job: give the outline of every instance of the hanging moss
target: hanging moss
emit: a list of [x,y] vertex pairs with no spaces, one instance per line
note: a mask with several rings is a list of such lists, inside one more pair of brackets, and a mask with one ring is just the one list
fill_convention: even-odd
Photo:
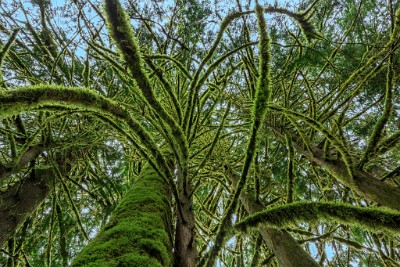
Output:
[[149,166],[145,166],[132,188],[120,202],[113,213],[109,222],[91,242],[83,250],[73,261],[72,266],[87,267],[91,266],[95,267],[140,266],[146,267],[167,266],[172,266],[173,262],[172,253],[172,245],[171,238],[168,234],[170,231],[171,211],[168,188],[168,186]]
[[242,220],[234,226],[237,230],[245,231],[249,228],[254,228],[261,224],[273,227],[280,228],[296,225],[301,222],[315,223],[319,223],[320,221],[335,222],[347,225],[356,225],[368,230],[375,232],[384,231],[382,230],[398,233],[400,232],[400,212],[386,209],[381,207],[377,208],[373,207],[358,207],[347,204],[327,202],[318,202],[314,203],[308,202],[295,202],[297,203],[287,204],[263,211],[257,213]]

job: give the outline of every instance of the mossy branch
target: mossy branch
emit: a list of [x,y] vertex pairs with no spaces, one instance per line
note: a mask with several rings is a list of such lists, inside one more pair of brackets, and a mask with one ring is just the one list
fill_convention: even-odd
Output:
[[343,161],[345,164],[350,177],[353,177],[353,168],[354,168],[353,164],[352,159],[348,150],[340,139],[339,139],[329,131],[322,125],[319,122],[312,119],[299,113],[286,109],[278,105],[270,104],[269,107],[270,109],[281,113],[288,117],[296,120],[300,120],[304,122],[314,129],[323,134],[326,139],[335,147],[342,157]]
[[126,13],[118,0],[105,0],[105,9],[107,16],[108,27],[110,34],[117,44],[117,46],[121,53],[123,58],[127,64],[130,73],[135,81],[139,89],[149,105],[169,126],[175,139],[176,139],[182,154],[181,158],[188,158],[188,147],[186,139],[180,126],[168,113],[156,98],[148,77],[143,67],[143,62],[139,47],[133,34],[133,30],[130,24]]
[[11,46],[16,39],[18,33],[20,29],[14,29],[12,33],[6,44],[3,47],[0,53],[0,66],[2,65],[3,61],[7,54]]
[[220,28],[214,41],[211,47],[208,51],[206,55],[200,63],[197,69],[189,86],[190,91],[188,101],[184,115],[183,125],[183,129],[188,133],[190,126],[190,121],[193,115],[194,110],[195,106],[195,97],[197,93],[198,89],[198,83],[200,78],[200,74],[206,65],[211,59],[215,52],[220,42],[225,31],[233,20],[242,16],[253,13],[253,11],[248,11],[244,12],[236,12],[229,15],[220,23]]
[[393,92],[394,74],[394,70],[392,65],[393,59],[393,54],[388,58],[387,75],[384,108],[382,116],[380,117],[375,125],[367,146],[362,158],[359,163],[359,168],[363,168],[364,164],[367,163],[377,146],[382,136],[384,128],[392,112],[393,108]]
[[257,17],[259,33],[259,74],[257,82],[256,92],[252,114],[253,119],[251,136],[246,151],[245,160],[241,176],[238,182],[235,192],[230,201],[224,217],[223,217],[219,226],[214,245],[209,252],[209,256],[205,262],[205,266],[210,267],[214,266],[215,260],[219,251],[225,242],[229,231],[227,228],[230,225],[232,216],[237,206],[239,197],[246,183],[249,170],[255,154],[257,139],[257,134],[263,122],[267,109],[267,104],[271,94],[270,61],[271,57],[270,52],[270,39],[266,29],[267,29],[262,7],[257,4],[255,10]]
[[311,12],[317,3],[319,1],[317,0],[304,12],[300,13],[293,12],[283,8],[280,8],[272,6],[267,7],[263,8],[264,12],[267,13],[275,13],[287,15],[289,17],[295,20],[298,24],[302,30],[303,33],[308,41],[311,41],[312,39],[321,38],[320,34],[316,31],[315,27],[311,24],[310,19],[311,15],[310,17]]
[[145,58],[154,59],[161,59],[168,60],[174,63],[178,68],[184,75],[185,76],[190,80],[192,79],[192,77],[189,72],[179,61],[174,58],[167,55],[161,54],[155,54],[151,55],[144,55]]
[[334,221],[342,224],[359,226],[373,232],[387,231],[398,234],[400,230],[400,212],[385,209],[381,207],[358,207],[347,204],[327,202],[296,202],[289,204],[283,205],[259,212],[244,219],[235,225],[234,228],[240,231],[246,231],[251,228],[254,228],[261,224],[271,226],[269,227],[283,228],[296,225],[300,222],[315,223],[319,223],[323,221],[329,222]]
[[285,135],[286,141],[286,143],[288,151],[288,155],[287,176],[287,195],[286,202],[289,203],[293,202],[294,196],[293,198],[294,185],[294,181],[295,177],[294,172],[294,167],[293,163],[294,157],[294,149],[292,143],[292,141],[289,135]]
[[397,145],[400,140],[400,131],[398,131],[386,139],[380,142],[376,150],[376,153],[381,154],[385,153],[393,148]]
[[3,103],[0,107],[0,119],[18,114],[20,112],[41,108],[47,105],[64,106],[71,108],[75,108],[84,111],[92,111],[99,114],[104,117],[110,117],[125,123],[129,128],[139,139],[141,143],[150,153],[168,179],[172,179],[172,175],[164,158],[160,152],[154,141],[147,131],[132,117],[128,111],[117,103],[93,92],[87,89],[75,88],[71,88],[59,86],[44,85],[42,86],[35,86],[19,88],[20,89],[0,93],[0,103]]

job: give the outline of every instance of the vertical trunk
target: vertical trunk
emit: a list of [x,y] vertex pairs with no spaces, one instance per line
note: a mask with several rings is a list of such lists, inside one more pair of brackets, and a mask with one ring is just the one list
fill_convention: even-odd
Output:
[[182,214],[177,211],[176,233],[175,238],[175,267],[195,267],[197,255],[197,250],[195,240],[195,219],[192,204],[192,197],[188,196],[191,191],[189,187],[185,192],[181,185],[180,191],[180,195],[179,204],[181,208]]
[[[287,231],[273,228],[269,227],[265,227],[261,226],[259,229],[259,233],[260,233],[264,241],[267,245],[273,252],[282,266],[289,267],[318,267],[319,265],[298,243]],[[265,208],[263,204],[257,201],[251,196],[242,191],[240,199],[247,212],[251,215],[257,212],[264,210]],[[231,180],[234,187],[235,187],[238,180],[238,177],[232,173],[229,173],[229,177]]]
[[17,229],[27,218],[44,200],[52,188],[50,187],[54,174],[52,169],[40,169],[22,182],[22,184],[17,183],[4,192],[0,194],[0,248],[2,248],[9,239],[14,236]]
[[156,172],[147,165],[143,169],[139,178],[118,205],[113,213],[109,222],[91,242],[82,251],[74,260],[72,266],[105,266],[109,267],[118,266],[146,266],[150,267],[161,266],[173,266],[172,253],[172,249],[170,231],[171,218],[170,195],[168,185],[158,176]]

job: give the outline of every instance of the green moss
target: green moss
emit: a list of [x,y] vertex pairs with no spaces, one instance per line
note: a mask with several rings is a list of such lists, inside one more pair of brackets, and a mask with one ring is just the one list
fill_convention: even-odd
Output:
[[106,266],[110,267],[115,266],[173,266],[171,237],[169,236],[170,212],[168,187],[149,166],[145,167],[140,176],[131,189],[121,201],[112,215],[110,221],[105,227],[75,259],[72,266]]
[[278,228],[284,228],[290,226],[296,225],[300,222],[319,223],[320,221],[335,222],[347,225],[355,225],[374,232],[387,231],[395,233],[399,233],[400,229],[400,212],[387,209],[381,207],[377,208],[371,207],[358,207],[347,204],[324,202],[318,202],[314,203],[308,202],[295,202],[297,203],[288,204],[276,207],[263,211],[257,213],[244,219],[235,225],[235,228],[244,231],[249,228],[256,227],[260,224]]
[[[342,157],[342,159],[346,166],[349,174],[349,177],[353,178],[353,171],[354,165],[352,161],[352,157],[351,157],[349,152],[342,140],[341,140],[335,135],[334,135],[328,130],[319,122],[302,114],[289,110],[279,105],[273,104],[269,104],[269,109],[282,113],[290,119],[299,120],[304,122],[311,127],[316,130],[320,133],[323,134],[326,139],[335,147]],[[352,183],[352,186],[356,186],[352,180],[346,183],[347,184]],[[303,139],[306,140],[308,139]]]
[[240,178],[235,192],[230,202],[225,214],[220,223],[216,237],[214,246],[210,249],[209,256],[205,262],[205,266],[209,267],[214,266],[217,255],[225,242],[230,231],[230,227],[232,216],[237,206],[239,197],[247,181],[247,176],[255,154],[257,141],[257,135],[266,113],[267,107],[271,92],[270,89],[271,84],[270,73],[270,40],[266,28],[266,22],[263,13],[263,9],[257,4],[255,9],[257,17],[259,30],[259,73],[256,90],[256,96],[254,101],[252,130],[249,142],[247,146],[246,155],[241,177]]
[[139,47],[134,37],[132,28],[129,22],[128,17],[123,8],[118,0],[105,0],[105,9],[107,16],[107,23],[110,34],[115,41],[119,50],[123,58],[126,62],[130,73],[142,95],[154,112],[159,115],[161,119],[165,121],[173,131],[172,136],[178,143],[181,153],[181,158],[184,159],[188,158],[188,145],[182,129],[178,123],[173,119],[156,98],[148,76],[143,67],[143,62]]
[[9,39],[6,44],[5,44],[0,52],[0,66],[1,66],[3,61],[9,50],[11,46],[15,40],[20,29],[15,29],[11,35]]
[[[40,85],[20,88],[0,93],[0,119],[6,118],[24,111],[43,108],[43,107],[70,108],[86,111],[93,111],[95,115],[107,122],[111,118],[116,121],[123,122],[129,129],[133,133],[137,136],[143,146],[145,146],[151,156],[157,164],[157,169],[162,170],[158,173],[162,174],[165,180],[172,176],[164,158],[159,151],[154,141],[148,132],[130,115],[129,111],[124,108],[119,104],[90,90],[76,87],[67,87],[52,85]],[[174,184],[170,180],[171,185]]]

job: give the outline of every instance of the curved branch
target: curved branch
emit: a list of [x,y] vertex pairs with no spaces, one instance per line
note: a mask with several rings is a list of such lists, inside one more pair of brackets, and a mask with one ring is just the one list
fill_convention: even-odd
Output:
[[300,120],[304,122],[317,131],[324,135],[332,144],[338,151],[341,155],[345,164],[350,177],[353,177],[353,165],[351,157],[349,154],[348,150],[345,146],[342,141],[326,129],[319,122],[301,114],[287,109],[278,105],[274,104],[269,104],[268,107],[272,110],[279,112],[288,117],[296,120]]
[[214,244],[210,250],[209,255],[204,265],[208,267],[214,266],[217,255],[226,240],[228,234],[228,230],[231,222],[232,216],[237,206],[239,197],[246,184],[249,170],[253,161],[256,149],[258,132],[261,127],[267,110],[267,106],[271,93],[270,62],[271,57],[270,50],[270,39],[266,30],[267,26],[262,9],[257,3],[255,10],[257,17],[259,33],[259,74],[257,82],[256,92],[252,114],[252,132],[247,146],[244,165],[241,176],[238,182],[234,193],[230,201],[226,212],[220,223]]
[[242,220],[234,226],[237,230],[246,231],[247,229],[256,227],[261,224],[279,228],[284,228],[300,222],[318,223],[321,221],[334,221],[342,224],[351,225],[357,225],[374,232],[385,230],[394,233],[399,233],[400,229],[400,212],[385,209],[381,207],[377,208],[373,207],[357,207],[346,204],[327,202],[298,202],[290,204],[283,205],[259,212]]
[[19,112],[26,111],[43,107],[47,105],[64,106],[76,108],[85,111],[93,111],[104,117],[111,117],[126,123],[128,127],[132,130],[142,143],[150,152],[168,180],[172,180],[172,175],[164,158],[152,138],[142,126],[130,115],[128,111],[117,103],[91,91],[79,88],[72,88],[50,85],[25,87],[15,90],[0,93],[0,119],[18,114]]
[[130,73],[135,80],[138,88],[139,89],[149,105],[169,126],[172,134],[177,142],[181,151],[183,160],[188,158],[188,147],[186,139],[180,126],[167,112],[157,99],[154,92],[149,79],[143,67],[143,62],[139,47],[133,34],[133,31],[126,14],[123,8],[118,0],[105,0],[105,9],[107,16],[108,27],[110,34],[115,41],[123,57],[127,64]]

